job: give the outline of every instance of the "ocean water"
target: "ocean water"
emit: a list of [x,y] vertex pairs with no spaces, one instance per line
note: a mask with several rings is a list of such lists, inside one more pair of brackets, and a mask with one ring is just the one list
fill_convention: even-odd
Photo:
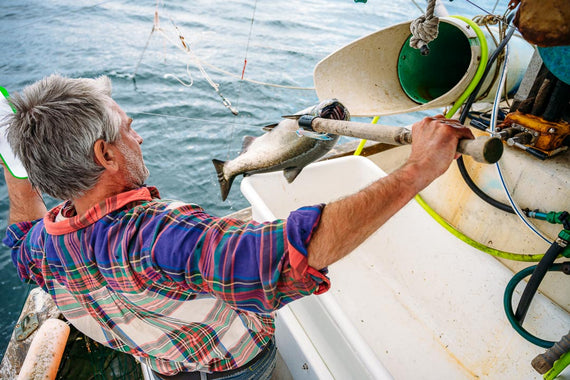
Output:
[[[367,4],[344,0],[276,0],[272,1],[238,0],[168,0],[156,1],[122,0],[91,1],[83,0],[24,0],[16,1],[0,0],[0,85],[12,93],[52,73],[73,77],[109,76],[113,83],[113,97],[134,121],[133,126],[144,139],[143,153],[151,175],[147,184],[158,186],[163,198],[178,199],[199,204],[212,214],[222,216],[249,206],[239,191],[240,178],[234,182],[228,200],[222,203],[212,159],[231,159],[239,153],[243,135],[261,135],[261,126],[279,121],[281,115],[293,113],[317,103],[312,77],[314,66],[324,57],[357,38],[393,24],[418,17],[422,13],[411,0],[369,0]],[[4,352],[30,286],[21,283],[16,274],[8,250],[0,245],[0,354]],[[471,16],[483,13],[465,0],[443,1],[450,13]],[[3,234],[7,224],[8,197],[4,181],[0,178],[0,225]],[[385,124],[407,124],[414,121],[417,115],[385,117]],[[220,93],[240,112],[237,116],[224,106]],[[476,1],[485,10],[492,10],[496,2],[492,0]],[[496,12],[503,12],[508,1],[500,0]],[[48,208],[59,202],[46,196]],[[190,51],[182,50],[181,35]],[[153,29],[156,10],[160,23]],[[425,9],[425,1],[417,0],[418,5]]]

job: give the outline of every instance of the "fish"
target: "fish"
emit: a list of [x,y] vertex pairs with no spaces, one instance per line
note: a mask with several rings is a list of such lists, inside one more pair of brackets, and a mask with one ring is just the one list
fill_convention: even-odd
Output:
[[[304,167],[323,156],[332,149],[339,139],[339,135],[329,134],[319,134],[301,129],[296,120],[286,118],[277,123],[263,127],[266,133],[258,137],[248,136],[244,137],[241,153],[232,160],[226,161],[215,159],[211,160],[215,168],[220,186],[222,201],[226,200],[234,180],[239,175],[248,175],[278,171],[283,171],[284,176],[288,183],[292,183]],[[325,118],[341,120],[350,120],[350,114],[344,105],[336,99],[328,99],[295,114],[296,115],[310,115]]]

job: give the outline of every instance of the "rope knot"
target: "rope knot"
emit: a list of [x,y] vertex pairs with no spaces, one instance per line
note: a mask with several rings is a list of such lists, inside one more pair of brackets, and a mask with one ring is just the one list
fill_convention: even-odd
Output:
[[434,15],[435,0],[431,0],[428,5],[425,15],[420,16],[410,24],[410,30],[412,34],[410,41],[410,46],[416,49],[420,49],[422,55],[426,55],[429,54],[429,48],[427,44],[437,38],[438,34],[439,18]]

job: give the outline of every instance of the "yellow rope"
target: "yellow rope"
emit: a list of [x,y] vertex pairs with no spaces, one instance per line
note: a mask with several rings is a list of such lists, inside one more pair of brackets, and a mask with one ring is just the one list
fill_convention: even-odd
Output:
[[[362,139],[359,144],[359,145],[355,151],[354,154],[356,156],[362,155],[361,154],[367,141],[366,139]],[[380,117],[376,116],[372,119],[371,124],[375,124],[378,122],[379,118]]]

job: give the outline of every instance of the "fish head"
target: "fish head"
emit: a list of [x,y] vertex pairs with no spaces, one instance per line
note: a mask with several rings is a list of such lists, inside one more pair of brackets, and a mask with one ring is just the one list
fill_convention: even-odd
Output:
[[343,120],[350,121],[350,114],[347,108],[337,99],[328,99],[322,101],[318,104],[313,107],[309,113],[310,115],[328,119]]

